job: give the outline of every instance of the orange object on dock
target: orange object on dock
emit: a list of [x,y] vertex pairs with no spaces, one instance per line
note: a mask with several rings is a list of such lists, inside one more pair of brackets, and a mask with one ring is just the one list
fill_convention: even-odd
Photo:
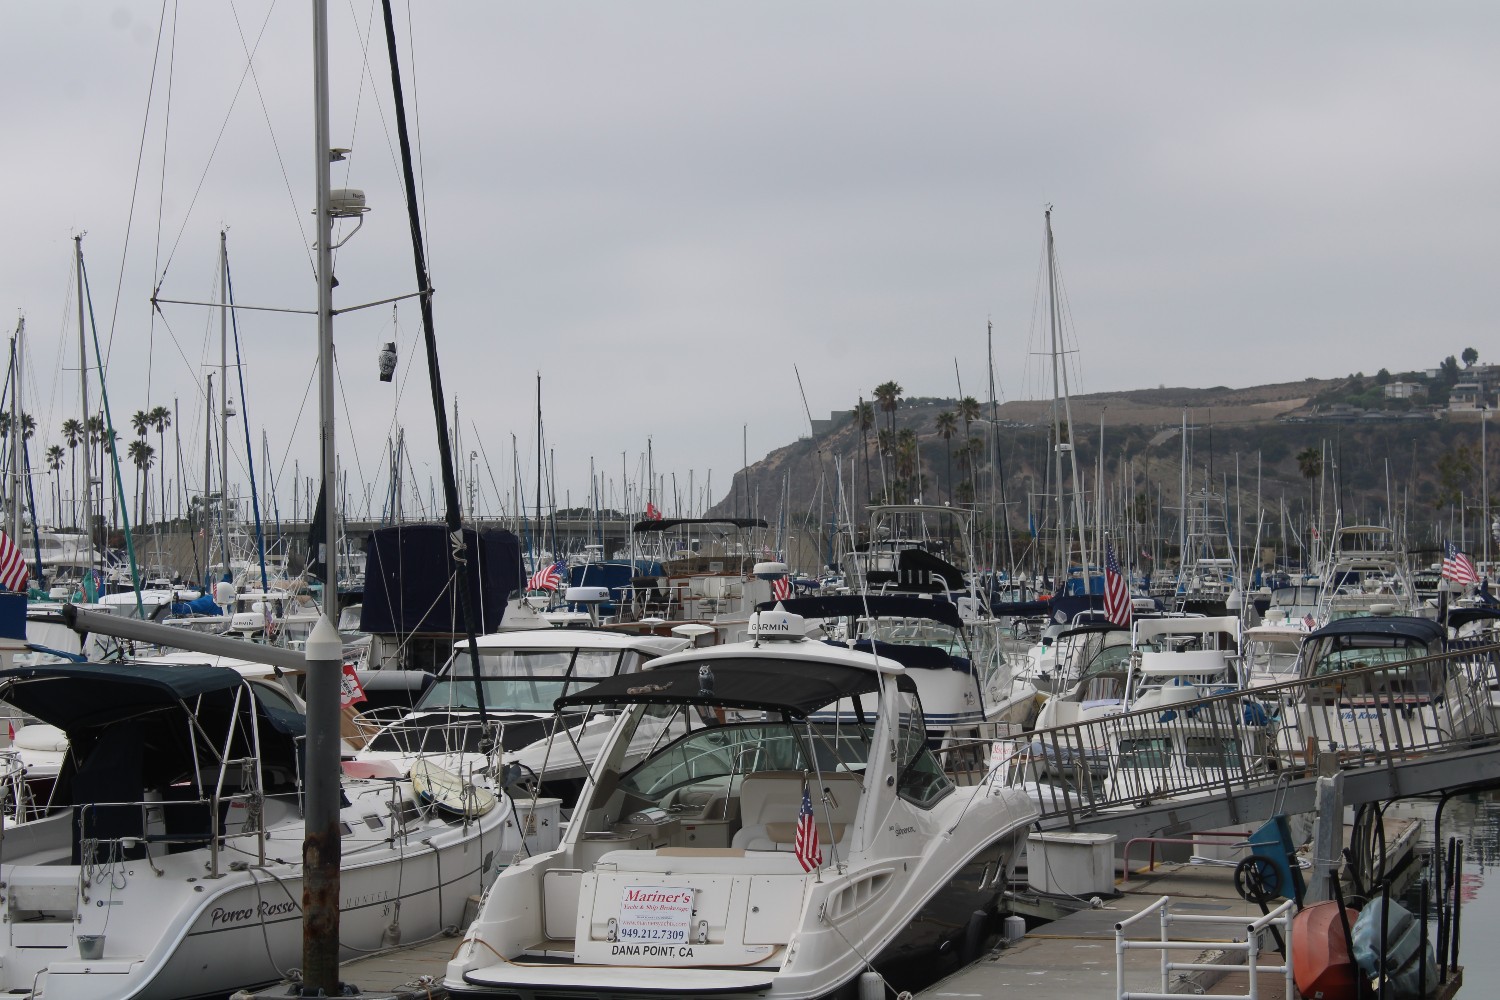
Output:
[[[1293,976],[1300,994],[1307,1000],[1353,1000],[1357,995],[1357,971],[1348,950],[1343,923],[1340,918],[1338,904],[1332,901],[1323,901],[1308,905],[1293,918],[1292,928]],[[1356,911],[1346,908],[1345,912],[1351,927],[1358,916]]]

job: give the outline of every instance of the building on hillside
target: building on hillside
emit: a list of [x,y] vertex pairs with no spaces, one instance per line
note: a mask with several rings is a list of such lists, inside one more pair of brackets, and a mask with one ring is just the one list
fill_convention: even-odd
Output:
[[1463,380],[1454,385],[1450,392],[1448,405],[1450,411],[1474,411],[1487,407],[1489,403],[1489,394],[1485,385],[1477,380]]
[[1383,388],[1385,397],[1396,399],[1411,399],[1423,391],[1423,387],[1419,383],[1396,380],[1386,384]]

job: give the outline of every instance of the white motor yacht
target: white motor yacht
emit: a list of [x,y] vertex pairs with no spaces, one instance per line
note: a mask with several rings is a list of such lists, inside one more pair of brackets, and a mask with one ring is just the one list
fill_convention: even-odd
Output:
[[[687,648],[690,639],[593,630],[545,628],[489,634],[476,638],[479,676],[476,680],[468,640],[456,642],[452,656],[413,709],[380,709],[360,715],[355,721],[368,740],[355,757],[372,775],[405,776],[414,760],[435,755],[446,766],[455,770],[483,765],[487,744],[500,747],[504,759],[541,778],[547,793],[570,805],[581,787],[585,773],[614,722],[614,713],[601,710],[554,715],[553,701],[610,677],[635,674],[654,658]],[[641,754],[654,738],[642,733]]]
[[[690,650],[653,661],[639,674],[615,676],[555,703],[564,713],[602,702],[624,708],[591,774],[561,845],[507,867],[487,893],[443,980],[449,995],[467,998],[749,995],[794,998],[828,997],[873,968],[899,990],[898,965],[938,972],[943,954],[955,954],[975,911],[993,917],[1013,861],[1038,813],[1022,792],[990,780],[960,788],[951,781],[930,749],[916,686],[902,665],[874,654],[806,639],[807,623],[784,612],[761,612],[750,622],[751,641]],[[661,745],[632,768],[625,761],[640,726],[678,718],[688,730],[675,738],[663,727]],[[832,721],[815,721],[816,712],[836,706]]]

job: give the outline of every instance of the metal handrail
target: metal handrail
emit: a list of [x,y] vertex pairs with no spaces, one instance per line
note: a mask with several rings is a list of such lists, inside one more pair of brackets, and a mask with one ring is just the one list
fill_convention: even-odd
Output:
[[[1136,710],[1032,732],[1014,740],[1003,779],[1006,784],[1025,786],[1041,807],[1043,818],[1066,816],[1070,821],[1101,809],[1190,794],[1215,792],[1230,799],[1276,775],[1306,774],[1322,749],[1334,751],[1341,767],[1375,763],[1393,767],[1398,759],[1444,750],[1483,745],[1500,740],[1500,719],[1490,697],[1500,663],[1500,646],[1493,645],[1216,694],[1189,702]],[[948,744],[943,749],[952,753],[963,744]]]
[[[219,861],[220,845],[226,835],[220,827],[220,808],[238,801],[249,803],[263,797],[258,788],[223,795],[217,791],[206,797],[178,800],[151,800],[83,803],[71,807],[75,812],[75,830],[83,841],[124,846],[128,843],[146,845],[154,843],[198,843],[206,840],[210,850],[209,878],[220,878]],[[166,807],[195,805],[208,807],[209,829],[207,838],[198,832],[184,834],[150,833],[150,810]],[[92,813],[96,816],[99,808],[137,808],[140,812],[142,833],[111,837],[81,837],[86,828],[85,817]],[[260,856],[264,858],[266,830],[263,814],[254,829]],[[225,761],[226,765],[242,763],[253,758]]]

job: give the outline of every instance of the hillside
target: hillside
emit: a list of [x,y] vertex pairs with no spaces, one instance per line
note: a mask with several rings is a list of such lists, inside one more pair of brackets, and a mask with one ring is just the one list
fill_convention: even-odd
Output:
[[[1146,533],[1175,537],[1183,458],[1182,423],[1187,416],[1190,489],[1200,489],[1208,481],[1242,507],[1245,533],[1255,532],[1257,490],[1265,517],[1262,538],[1273,543],[1279,535],[1283,504],[1292,529],[1305,536],[1310,508],[1342,506],[1345,521],[1388,521],[1392,505],[1405,522],[1414,548],[1434,548],[1448,535],[1458,536],[1459,508],[1467,508],[1469,538],[1476,537],[1481,491],[1480,424],[1412,407],[1355,419],[1336,401],[1362,389],[1361,379],[1352,377],[1240,388],[1161,388],[1077,396],[1071,402],[1080,474],[1091,494],[1098,476],[1102,417],[1107,516],[1120,519],[1128,508]],[[982,522],[1004,486],[1013,532],[1026,532],[1030,512],[1046,507],[1052,403],[1014,400],[997,407],[998,448],[987,441],[988,421],[959,422],[947,441],[938,432],[938,414],[958,409],[954,399],[902,400],[892,414],[875,408],[873,424],[861,435],[850,410],[836,416],[821,433],[774,450],[739,476],[712,514],[744,513],[752,504],[760,517],[779,519],[783,488],[790,490],[790,521],[803,522],[829,516],[840,470],[845,494],[864,500],[868,462],[871,498],[969,504],[978,496]],[[1325,456],[1327,476],[1303,474]]]

